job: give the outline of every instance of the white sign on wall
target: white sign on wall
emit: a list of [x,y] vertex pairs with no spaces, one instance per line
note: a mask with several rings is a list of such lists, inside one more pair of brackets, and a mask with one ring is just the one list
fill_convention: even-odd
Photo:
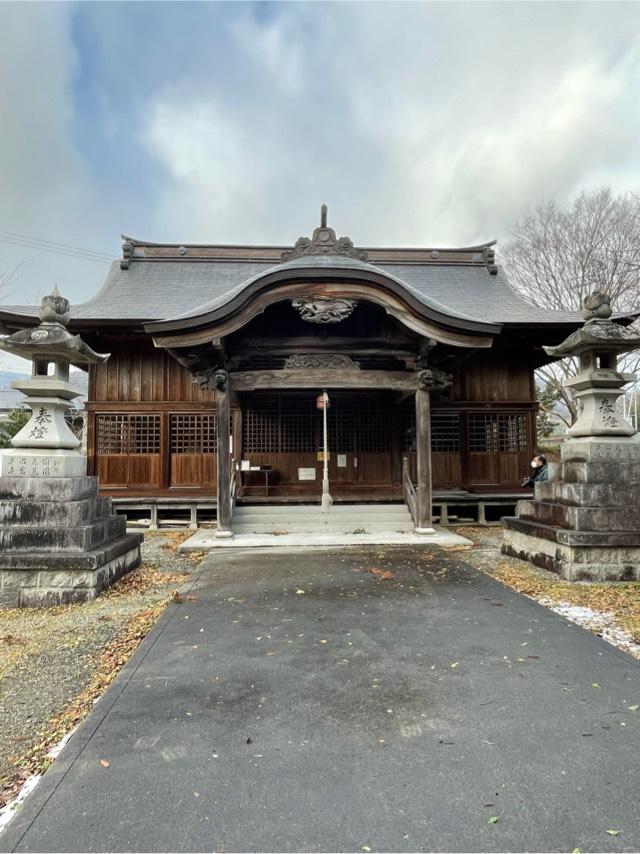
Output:
[[302,481],[316,480],[316,468],[298,468],[298,480]]
[[338,454],[337,457],[337,467],[340,468],[346,468],[347,466],[347,455],[345,454]]

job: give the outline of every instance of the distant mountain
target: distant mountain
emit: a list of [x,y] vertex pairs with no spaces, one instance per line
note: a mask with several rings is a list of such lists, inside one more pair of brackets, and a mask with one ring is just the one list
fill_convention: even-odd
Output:
[[[11,383],[14,381],[28,378],[30,374],[0,370],[0,390],[6,390],[11,388]],[[86,397],[88,386],[88,375],[83,371],[71,369],[70,374],[70,379],[73,384],[82,389],[83,393],[83,397]]]
[[0,390],[6,389],[10,389],[12,382],[16,380],[28,378],[28,374],[9,371],[0,370]]

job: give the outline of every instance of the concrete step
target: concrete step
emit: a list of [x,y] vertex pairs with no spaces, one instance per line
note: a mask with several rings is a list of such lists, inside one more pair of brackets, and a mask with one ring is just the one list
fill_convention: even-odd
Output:
[[[237,505],[234,512],[240,515],[252,513],[282,515],[288,516],[298,514],[320,512],[320,502],[312,504],[296,505]],[[334,503],[331,508],[330,513],[334,515],[342,513],[364,512],[369,513],[396,513],[403,514],[407,512],[407,507],[404,503],[388,504],[340,504]]]
[[409,533],[415,529],[407,507],[401,504],[395,505],[333,505],[329,513],[323,513],[319,505],[291,507],[287,506],[249,507],[237,507],[234,513],[232,527],[235,534],[331,534],[374,533],[383,531]]

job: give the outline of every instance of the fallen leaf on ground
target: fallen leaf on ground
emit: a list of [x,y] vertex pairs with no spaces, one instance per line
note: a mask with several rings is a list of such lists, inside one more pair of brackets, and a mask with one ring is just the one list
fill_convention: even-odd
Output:
[[492,825],[497,823],[499,821],[499,817],[497,816],[491,816],[488,820],[488,822],[487,823]]
[[8,635],[3,636],[2,641],[9,645],[26,645],[27,641],[24,639],[11,634],[6,634]]
[[197,597],[182,594],[177,590],[172,593],[172,600],[177,603],[190,602],[197,601]]
[[105,768],[107,768],[110,766],[110,762],[105,759],[101,759],[100,761],[100,765]]
[[636,705],[628,706],[628,709],[632,711],[637,711],[640,707],[638,704],[634,704]]
[[618,830],[609,829],[605,832],[609,835],[614,836],[618,836],[620,833],[620,831]]

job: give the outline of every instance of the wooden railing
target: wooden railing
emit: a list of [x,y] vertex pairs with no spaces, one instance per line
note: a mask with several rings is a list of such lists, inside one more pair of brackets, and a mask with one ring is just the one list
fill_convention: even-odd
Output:
[[239,483],[239,472],[237,462],[234,458],[231,461],[230,481],[229,488],[229,517],[232,521]]
[[411,514],[414,524],[417,525],[417,496],[416,489],[411,479],[409,468],[409,460],[405,456],[402,461],[402,480],[403,496]]

